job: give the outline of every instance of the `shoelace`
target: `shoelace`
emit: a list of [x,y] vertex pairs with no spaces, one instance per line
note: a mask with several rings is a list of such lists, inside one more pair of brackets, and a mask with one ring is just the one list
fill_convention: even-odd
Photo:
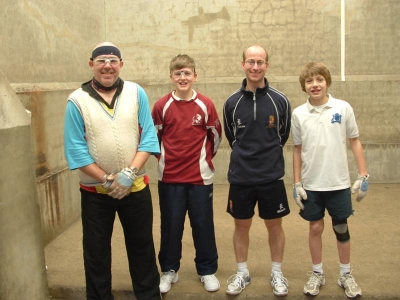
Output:
[[229,285],[237,286],[242,288],[243,289],[244,289],[246,285],[245,284],[244,275],[242,276],[237,274],[233,274],[235,275],[230,276],[227,281]]
[[347,274],[343,276],[345,277],[345,279],[344,283],[346,283],[344,284],[350,287],[356,287],[357,285],[355,281],[353,276],[351,274]]
[[313,285],[315,286],[319,284],[320,282],[320,277],[316,274],[313,272],[310,275],[309,273],[310,278],[308,282],[309,285]]
[[274,286],[282,287],[286,287],[287,285],[287,279],[285,277],[284,278],[282,273],[275,272],[275,274],[273,276],[273,282]]

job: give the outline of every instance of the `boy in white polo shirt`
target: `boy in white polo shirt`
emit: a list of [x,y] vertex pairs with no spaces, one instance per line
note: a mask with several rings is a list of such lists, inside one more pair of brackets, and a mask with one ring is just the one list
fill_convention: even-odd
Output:
[[[308,281],[304,286],[303,293],[311,295],[318,295],[320,286],[326,284],[322,264],[322,233],[324,229],[324,222],[325,208],[332,219],[332,226],[336,237],[340,263],[340,276],[338,280],[339,286],[343,287],[347,296],[351,298],[361,296],[362,292],[351,273],[350,264],[350,237],[347,224],[347,218],[353,214],[350,190],[353,194],[358,191],[357,201],[361,201],[366,195],[368,187],[368,175],[363,151],[353,110],[349,103],[332,97],[328,92],[331,82],[331,76],[329,70],[322,62],[312,62],[305,65],[302,70],[299,79],[302,88],[309,96],[306,103],[293,110],[291,130],[295,147],[293,155],[293,174],[294,178],[293,193],[296,203],[300,208],[300,216],[309,222],[309,245],[313,266],[313,270]],[[347,137],[358,167],[358,178],[350,189],[351,185],[347,159],[347,150],[346,141]]]

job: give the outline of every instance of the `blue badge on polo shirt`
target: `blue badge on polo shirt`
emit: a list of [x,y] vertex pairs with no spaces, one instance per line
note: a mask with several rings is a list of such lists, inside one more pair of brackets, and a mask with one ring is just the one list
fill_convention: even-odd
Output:
[[341,124],[341,120],[342,116],[338,113],[335,113],[332,118],[331,122],[332,124],[337,123]]

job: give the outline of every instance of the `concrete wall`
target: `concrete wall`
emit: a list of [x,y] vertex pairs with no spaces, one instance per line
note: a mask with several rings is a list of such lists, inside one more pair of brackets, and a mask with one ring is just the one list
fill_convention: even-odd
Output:
[[[44,241],[49,242],[80,216],[80,204],[76,173],[68,171],[63,152],[63,116],[66,98],[70,92],[92,76],[87,63],[92,49],[97,43],[106,40],[116,43],[121,49],[125,64],[120,77],[141,83],[147,92],[152,106],[155,101],[170,90],[168,65],[171,59],[180,52],[195,57],[199,77],[195,88],[211,97],[215,102],[221,117],[224,100],[240,85],[243,75],[240,65],[242,49],[255,42],[267,47],[270,57],[270,68],[267,75],[272,85],[285,93],[291,101],[293,108],[304,102],[306,98],[297,81],[299,71],[305,63],[314,60],[324,61],[330,68],[335,80],[330,90],[334,96],[350,101],[356,113],[372,182],[400,182],[400,175],[394,163],[400,155],[399,89],[400,71],[399,35],[400,0],[380,0],[378,6],[374,0],[345,0],[344,20],[340,1],[322,0],[301,1],[291,0],[223,0],[185,1],[177,3],[163,0],[147,0],[61,1],[18,0],[12,1],[0,0],[3,7],[0,20],[2,31],[0,41],[6,54],[0,57],[1,68],[27,109],[32,110],[32,124],[34,131],[34,150],[37,190],[41,212]],[[217,184],[225,183],[230,151],[225,139],[215,159]],[[286,182],[291,182],[291,164],[292,145],[290,139],[285,151],[287,170]],[[152,157],[147,166],[152,182],[156,182],[156,161]],[[357,172],[350,152],[349,162],[353,178]]]
[[3,54],[0,59],[3,72],[11,83],[23,83],[27,89],[36,84],[52,82],[59,83],[80,82],[90,76],[90,70],[83,67],[87,64],[92,49],[99,41],[105,39],[104,3],[96,0],[81,1],[77,0],[65,1],[19,0],[12,1],[0,0],[1,10],[1,17],[0,21],[2,32],[0,39],[3,50]]
[[60,86],[58,83],[46,86],[42,86],[38,89],[18,93],[21,101],[24,105],[33,114],[32,123],[35,143],[33,149],[35,154],[36,168],[35,167],[37,189],[39,196],[39,203],[41,210],[41,218],[44,238],[46,243],[52,240],[80,216],[80,197],[78,184],[79,180],[74,172],[71,172],[66,165],[63,146],[63,123],[66,100],[71,90],[71,87]]
[[[106,39],[106,29],[104,15],[106,3],[94,0],[82,1],[75,0],[63,1],[19,0],[14,1],[0,0],[1,10],[0,24],[2,29],[0,40],[4,53],[0,57],[0,66],[8,80],[26,108],[32,112],[32,124],[34,140],[34,167],[44,242],[46,245],[80,216],[80,201],[76,174],[67,169],[63,149],[63,118],[66,101],[69,93],[91,77],[91,70],[87,67],[92,48],[98,43]],[[12,164],[6,162],[5,168],[13,168]]]
[[[121,47],[125,62],[122,77],[139,82],[145,87],[152,104],[172,88],[169,84],[169,61],[179,53],[186,53],[195,58],[199,75],[195,88],[211,97],[215,102],[221,117],[223,104],[226,98],[240,86],[243,75],[240,65],[242,49],[257,42],[268,49],[270,60],[270,67],[267,76],[272,84],[288,96],[294,108],[306,101],[306,94],[302,92],[297,78],[302,66],[309,61],[322,61],[329,66],[334,80],[330,92],[336,97],[349,101],[355,111],[365,151],[371,182],[400,182],[400,172],[392,165],[400,154],[399,85],[400,76],[399,27],[400,0],[381,0],[378,6],[374,0],[346,0],[343,12],[340,1],[319,0],[309,1],[242,1],[238,0],[214,1],[185,1],[177,5],[161,0],[141,0],[133,2],[128,0],[109,0],[109,5],[116,10],[107,10],[107,37]],[[216,183],[225,183],[230,150],[225,139],[216,157]],[[292,182],[292,139],[285,148],[287,182]],[[349,151],[349,165],[353,178],[358,174],[351,152]],[[149,161],[152,178],[156,181],[155,159]],[[115,18],[115,11],[128,14],[131,18]]]
[[47,299],[48,295],[44,256],[44,252],[41,227],[39,206],[36,200],[36,192],[33,153],[32,148],[32,132],[30,116],[26,111],[1,71],[0,72],[0,153],[0,164],[2,168],[2,177],[0,181],[0,189],[1,193],[0,202],[0,300],[27,299]]

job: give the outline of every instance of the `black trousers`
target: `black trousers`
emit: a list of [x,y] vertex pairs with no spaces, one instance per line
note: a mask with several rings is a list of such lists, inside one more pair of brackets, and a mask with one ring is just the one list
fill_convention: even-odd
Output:
[[117,212],[124,231],[125,243],[134,293],[138,300],[161,299],[159,288],[159,273],[157,268],[152,230],[153,224],[153,210],[150,190],[148,186],[139,192],[134,192],[120,200],[111,197],[107,195],[90,192],[81,189],[81,199],[83,234],[83,251],[86,281],[87,300],[114,300],[111,290],[112,275],[111,270],[111,241],[115,217]]

